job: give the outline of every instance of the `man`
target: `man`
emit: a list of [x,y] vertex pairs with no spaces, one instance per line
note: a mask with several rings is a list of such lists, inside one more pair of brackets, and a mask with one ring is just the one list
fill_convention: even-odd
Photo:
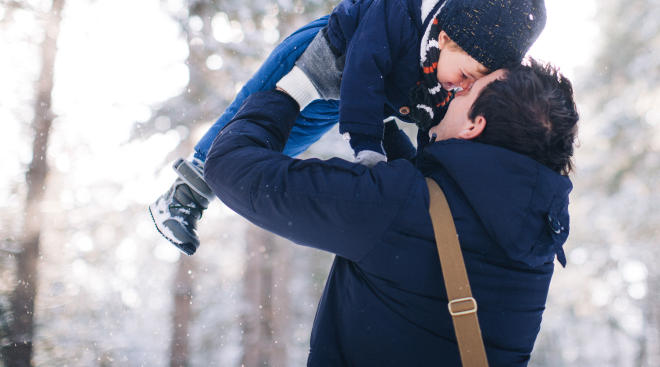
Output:
[[394,155],[410,156],[411,145],[401,144],[401,131],[389,123],[385,139],[389,162],[370,168],[336,158],[325,161],[292,159],[280,153],[299,109],[295,100],[282,91],[261,92],[251,96],[213,144],[205,165],[205,179],[223,202],[253,223],[302,245],[319,248],[336,254],[314,323],[308,366],[460,366],[460,361],[428,209],[430,200],[424,177],[434,178],[446,195],[456,226],[473,294],[478,303],[478,316],[490,366],[526,366],[538,331],[556,256],[563,266],[566,261],[561,247],[568,235],[568,195],[572,186],[568,178],[578,118],[569,81],[550,68],[532,61],[530,65],[495,72],[475,82],[472,89],[456,97],[441,123],[421,135],[436,136],[437,142],[420,139],[419,153],[413,162]]

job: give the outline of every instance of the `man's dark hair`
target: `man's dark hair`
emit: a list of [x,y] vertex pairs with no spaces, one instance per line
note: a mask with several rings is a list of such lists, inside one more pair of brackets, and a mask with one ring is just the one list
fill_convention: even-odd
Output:
[[485,87],[475,101],[468,116],[472,121],[478,116],[486,117],[486,125],[483,132],[474,141],[502,147],[525,155],[561,174],[566,175],[573,169],[572,159],[577,131],[577,122],[579,117],[573,97],[573,90],[571,82],[550,65],[542,64],[530,58],[527,63],[509,68],[505,75],[505,80],[495,80]]

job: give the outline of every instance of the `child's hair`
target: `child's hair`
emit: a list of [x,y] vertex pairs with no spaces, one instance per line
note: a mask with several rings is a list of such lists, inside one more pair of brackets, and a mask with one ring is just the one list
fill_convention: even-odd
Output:
[[493,81],[485,87],[475,101],[468,115],[472,121],[478,116],[486,117],[486,125],[483,131],[474,141],[502,147],[527,156],[561,174],[568,175],[573,169],[572,159],[577,132],[577,124],[579,117],[573,96],[572,83],[555,68],[547,64],[542,64],[530,58],[528,65],[518,65],[508,69],[503,80]]
[[[464,53],[469,55],[461,46],[450,38],[448,42],[445,46],[445,48],[454,51]],[[485,75],[489,74],[494,70],[491,70],[486,67],[482,64],[478,64],[481,66],[479,68],[479,72]],[[438,59],[439,59],[439,55],[443,52],[440,50],[438,55]]]
[[447,48],[454,51],[458,51],[466,53],[456,42],[450,39],[446,45],[446,49]]

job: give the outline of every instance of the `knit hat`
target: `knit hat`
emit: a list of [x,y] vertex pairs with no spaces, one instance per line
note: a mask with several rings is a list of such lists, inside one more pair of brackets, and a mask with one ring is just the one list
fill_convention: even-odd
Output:
[[492,71],[513,64],[518,64],[541,33],[546,23],[546,16],[544,0],[446,0],[437,17],[441,28],[455,42],[474,59]]

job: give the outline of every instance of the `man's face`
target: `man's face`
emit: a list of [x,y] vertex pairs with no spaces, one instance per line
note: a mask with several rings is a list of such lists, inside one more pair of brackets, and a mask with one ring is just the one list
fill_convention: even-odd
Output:
[[468,134],[475,122],[470,120],[468,116],[472,106],[483,89],[494,80],[503,78],[505,73],[504,69],[500,69],[484,77],[477,80],[470,89],[461,94],[457,94],[448,107],[447,111],[442,121],[437,125],[430,129],[429,134],[429,138],[435,133],[437,136],[436,141],[445,140],[453,138],[470,139],[474,137]]
[[465,91],[471,88],[474,82],[488,73],[488,70],[481,64],[458,47],[449,37],[444,31],[441,31],[438,40],[438,44],[441,51],[438,61],[436,76],[444,90],[451,90],[456,88],[460,88]]

